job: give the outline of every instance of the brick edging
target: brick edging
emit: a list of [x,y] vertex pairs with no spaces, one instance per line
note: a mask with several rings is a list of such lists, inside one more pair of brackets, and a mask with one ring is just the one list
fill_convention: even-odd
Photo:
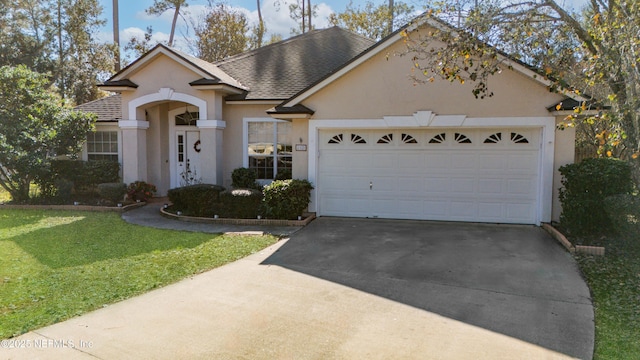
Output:
[[315,213],[308,214],[303,220],[289,220],[267,219],[240,219],[218,218],[197,217],[178,215],[168,212],[164,208],[160,208],[160,212],[163,217],[183,221],[201,223],[205,223],[225,225],[252,225],[275,226],[305,226],[315,218]]
[[542,223],[542,228],[546,230],[553,237],[558,241],[572,254],[578,253],[590,255],[605,256],[605,248],[596,246],[586,246],[578,245],[574,246],[563,234],[550,224],[546,223]]
[[147,204],[143,202],[131,204],[121,207],[94,206],[90,205],[20,205],[0,204],[0,209],[23,210],[56,210],[79,211],[111,212],[117,212],[122,213],[145,205]]
[[550,224],[546,223],[542,223],[542,228],[545,230],[555,239],[562,245],[572,254],[576,253],[576,249],[566,237],[554,227]]

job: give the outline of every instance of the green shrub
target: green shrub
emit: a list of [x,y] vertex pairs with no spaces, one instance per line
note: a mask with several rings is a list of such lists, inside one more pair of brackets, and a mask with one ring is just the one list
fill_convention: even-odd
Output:
[[54,160],[48,168],[44,169],[34,181],[40,189],[41,196],[53,196],[55,192],[55,184],[56,180],[64,179],[73,183],[76,191],[92,191],[101,183],[119,182],[120,163],[108,161],[87,161],[65,160]]
[[630,164],[621,160],[606,158],[598,158],[596,159],[586,159],[579,163],[562,166],[559,170],[563,177],[562,182],[563,188],[560,189],[560,200],[562,204],[561,225],[574,235],[597,235],[604,234],[612,230],[611,220],[603,208],[604,199],[613,195],[630,193],[633,189]]
[[619,194],[605,198],[603,203],[605,211],[611,221],[613,229],[621,235],[637,233],[638,225],[640,225],[640,197],[629,194]]
[[101,199],[107,200],[113,203],[116,203],[122,201],[124,197],[127,192],[127,185],[124,183],[112,182],[114,183],[102,183],[97,185],[98,193]]
[[127,195],[129,199],[136,201],[146,201],[153,197],[153,193],[157,192],[157,188],[152,184],[147,183],[143,181],[137,181],[130,184],[127,189]]
[[114,183],[119,181],[120,164],[118,162],[108,161],[89,161],[84,163],[83,173],[81,177],[81,186],[94,187],[101,183]]
[[258,187],[256,180],[257,176],[255,171],[251,169],[245,168],[237,168],[233,170],[231,177],[232,177],[232,185],[234,188],[251,189],[257,189]]
[[310,201],[310,193],[313,188],[312,184],[306,180],[278,180],[273,182],[264,188],[264,203],[268,218],[269,217],[280,219],[295,219],[307,208]]
[[58,179],[54,181],[55,191],[55,196],[59,199],[66,202],[70,199],[73,191],[74,183],[68,180],[64,179]]
[[254,219],[262,213],[262,205],[263,195],[260,191],[253,189],[234,189],[234,190],[222,192],[220,195],[220,201],[214,205],[214,209],[213,212],[221,217],[228,218],[250,219]]
[[275,180],[287,180],[292,179],[292,170],[290,169],[284,168],[286,169],[279,169],[275,178]]
[[214,205],[220,201],[220,193],[226,189],[222,186],[209,184],[196,184],[178,188],[170,189],[168,193],[169,200],[173,203],[175,209],[182,211],[185,215],[194,216],[209,217],[213,216]]

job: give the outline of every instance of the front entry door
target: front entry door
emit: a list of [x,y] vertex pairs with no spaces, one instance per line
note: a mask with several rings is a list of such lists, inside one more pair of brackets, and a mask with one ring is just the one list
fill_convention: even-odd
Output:
[[175,184],[180,187],[201,182],[200,155],[201,146],[199,136],[199,131],[176,131],[176,159]]

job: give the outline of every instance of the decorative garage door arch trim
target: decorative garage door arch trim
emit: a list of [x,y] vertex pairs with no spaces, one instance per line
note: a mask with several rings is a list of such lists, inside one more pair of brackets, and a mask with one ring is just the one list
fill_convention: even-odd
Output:
[[[536,223],[551,222],[553,191],[555,128],[555,118],[549,117],[469,118],[463,115],[451,115],[441,116],[428,111],[420,111],[411,116],[388,116],[381,119],[343,119],[309,120],[309,152],[308,156],[309,168],[309,180],[317,186],[323,186],[318,184],[319,158],[319,131],[329,129],[391,129],[414,128],[470,129],[495,128],[536,128],[541,129],[540,167],[539,172],[536,217]],[[318,211],[318,190],[313,190],[311,200],[310,211]]]

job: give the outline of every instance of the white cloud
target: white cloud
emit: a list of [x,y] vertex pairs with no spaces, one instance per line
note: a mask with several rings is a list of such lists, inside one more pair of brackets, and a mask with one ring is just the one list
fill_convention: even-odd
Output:
[[[135,16],[140,22],[140,27],[129,27],[120,31],[120,38],[121,46],[124,47],[132,37],[142,40],[146,32],[146,26],[150,25],[153,29],[152,43],[160,42],[168,43],[170,27],[173,19],[173,10],[168,10],[159,16],[149,15],[142,11],[137,12]],[[298,23],[289,17],[289,4],[296,0],[262,0],[262,13],[267,29],[266,40],[273,34],[279,34],[285,39],[290,37],[291,29],[299,27]],[[174,43],[174,47],[186,52],[190,53],[189,41],[193,39],[192,24],[205,15],[208,9],[207,5],[190,5],[184,9],[183,16],[178,19]],[[321,29],[329,26],[328,17],[335,11],[325,3],[318,3],[315,16],[313,20],[314,27]],[[247,17],[250,26],[256,25],[258,21],[258,13],[256,9],[252,11],[247,8],[232,6],[233,9],[244,13]],[[103,42],[113,42],[112,33],[104,30],[97,37]],[[159,28],[166,32],[158,31]]]
[[[262,13],[267,30],[267,38],[274,34],[280,34],[284,38],[289,38],[292,28],[298,28],[299,26],[297,22],[290,18],[289,5],[293,1],[289,0],[265,0],[262,5]],[[313,18],[313,26],[317,28],[324,28],[329,26],[328,18],[330,14],[334,13],[333,9],[328,5],[324,3],[316,4],[317,8],[316,12],[317,16]],[[256,24],[258,21],[258,15],[257,10],[251,11],[244,9],[249,14],[248,18],[251,24]]]

